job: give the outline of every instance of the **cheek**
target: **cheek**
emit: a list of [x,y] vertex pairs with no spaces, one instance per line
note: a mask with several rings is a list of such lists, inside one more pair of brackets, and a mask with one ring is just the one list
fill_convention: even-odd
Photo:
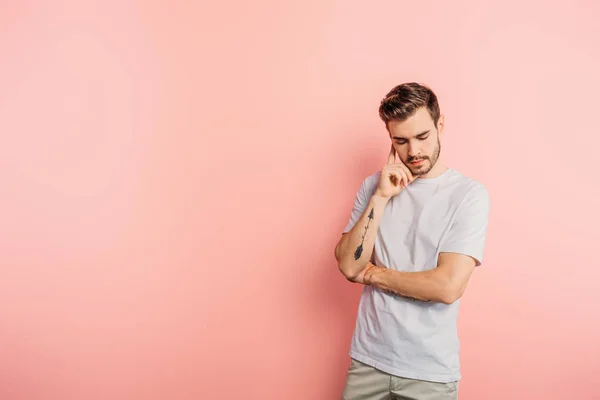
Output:
[[408,155],[406,151],[404,150],[400,150],[398,153],[402,162],[406,162],[407,158],[408,160]]
[[434,151],[436,146],[436,142],[432,141],[424,144],[424,149],[428,154],[432,154]]

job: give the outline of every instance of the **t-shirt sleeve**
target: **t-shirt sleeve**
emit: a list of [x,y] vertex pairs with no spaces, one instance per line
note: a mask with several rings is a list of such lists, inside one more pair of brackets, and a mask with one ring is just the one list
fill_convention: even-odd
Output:
[[490,207],[490,201],[489,194],[485,186],[481,185],[470,190],[457,211],[457,215],[450,229],[445,241],[441,247],[439,252],[451,252],[464,254],[473,257],[476,261],[476,266],[480,266],[482,262],[486,237]]
[[365,178],[361,184],[357,192],[353,208],[351,212],[350,218],[343,232],[346,233],[350,231],[358,221],[363,214],[365,210],[368,205],[370,198],[367,187],[368,178]]

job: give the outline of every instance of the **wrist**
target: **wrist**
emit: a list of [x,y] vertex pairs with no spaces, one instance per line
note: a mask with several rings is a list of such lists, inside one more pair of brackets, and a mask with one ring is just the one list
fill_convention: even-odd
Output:
[[371,270],[376,267],[376,266],[369,261],[359,275],[357,282],[365,285],[369,285],[368,279],[368,275],[369,275]]
[[371,285],[375,285],[375,286],[380,283],[381,274],[385,272],[387,269],[386,267],[374,266],[368,270],[365,274],[365,278],[364,279],[366,284]]
[[375,203],[387,203],[390,199],[390,197],[382,195],[379,191],[379,189],[377,189],[371,198]]

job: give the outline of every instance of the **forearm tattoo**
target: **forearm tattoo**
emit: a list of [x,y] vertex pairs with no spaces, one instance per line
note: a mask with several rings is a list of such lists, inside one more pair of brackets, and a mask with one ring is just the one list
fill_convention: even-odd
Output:
[[372,208],[371,211],[368,216],[368,222],[365,228],[365,231],[362,237],[362,239],[361,243],[357,248],[354,254],[355,261],[356,260],[357,260],[361,257],[363,250],[363,246],[367,231],[368,231],[369,227],[370,224],[374,217],[374,208]]

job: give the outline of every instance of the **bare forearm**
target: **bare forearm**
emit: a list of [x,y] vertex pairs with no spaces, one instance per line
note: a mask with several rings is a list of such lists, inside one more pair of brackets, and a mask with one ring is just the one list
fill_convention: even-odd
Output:
[[413,298],[418,300],[438,302],[449,304],[455,300],[452,288],[452,283],[449,278],[435,269],[417,272],[412,272],[398,271],[382,267],[373,266],[369,270],[368,265],[363,272],[367,272],[367,275],[362,277],[362,283],[370,284],[385,291],[405,297]]
[[370,199],[369,203],[362,216],[348,233],[342,237],[336,249],[336,257],[340,271],[350,280],[354,280],[367,264],[371,257],[376,236],[384,210],[389,198],[374,194]]

